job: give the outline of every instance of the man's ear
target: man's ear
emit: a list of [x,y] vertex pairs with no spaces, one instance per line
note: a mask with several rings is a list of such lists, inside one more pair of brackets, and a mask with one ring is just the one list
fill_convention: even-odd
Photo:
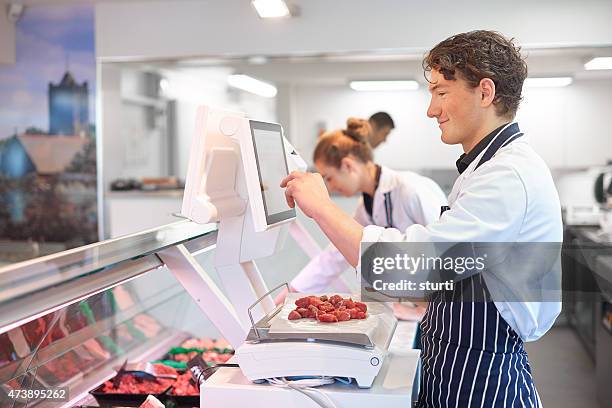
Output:
[[481,95],[481,107],[487,107],[491,105],[495,99],[496,91],[494,82],[489,78],[484,78],[480,81],[479,88]]

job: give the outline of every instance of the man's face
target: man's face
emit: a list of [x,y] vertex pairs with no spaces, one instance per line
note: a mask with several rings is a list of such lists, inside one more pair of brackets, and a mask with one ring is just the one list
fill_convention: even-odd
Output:
[[438,70],[432,70],[429,87],[431,95],[431,101],[427,113],[428,117],[436,119],[442,132],[441,137],[442,141],[447,144],[458,144],[463,143],[474,137],[482,122],[481,95],[479,87],[473,88],[469,86],[467,82],[456,74],[454,80],[446,80]]
[[375,148],[382,143],[385,142],[388,136],[393,129],[389,126],[378,127],[374,122],[370,121],[370,123],[372,130],[370,134],[369,141],[372,148]]

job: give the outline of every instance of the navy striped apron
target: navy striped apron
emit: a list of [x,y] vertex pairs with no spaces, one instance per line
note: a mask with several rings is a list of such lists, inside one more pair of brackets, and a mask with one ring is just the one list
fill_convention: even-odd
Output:
[[[421,325],[421,366],[419,398],[416,406],[420,408],[473,407],[539,407],[539,398],[536,391],[527,355],[522,339],[507,323],[498,311],[493,302],[461,301],[461,293],[482,293],[487,290],[482,275],[478,275],[456,282],[454,292],[437,292],[431,298]],[[522,135],[514,123],[496,137],[485,152],[476,169],[491,158],[496,151]]]

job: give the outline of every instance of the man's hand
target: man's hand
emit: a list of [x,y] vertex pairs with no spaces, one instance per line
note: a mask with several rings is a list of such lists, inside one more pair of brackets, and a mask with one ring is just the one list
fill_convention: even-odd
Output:
[[285,194],[288,204],[292,209],[297,204],[304,214],[313,219],[320,227],[324,233],[352,266],[356,266],[359,259],[360,243],[363,232],[363,227],[333,203],[329,195],[321,175],[317,173],[291,172],[281,183],[281,187],[286,187]]
[[320,174],[316,173],[310,173],[295,171],[288,175],[285,179],[283,179],[280,186],[286,188],[285,193],[286,199],[288,204],[291,208],[295,208],[296,203],[305,215],[316,220],[318,212],[325,208],[326,206],[333,205],[324,182]]

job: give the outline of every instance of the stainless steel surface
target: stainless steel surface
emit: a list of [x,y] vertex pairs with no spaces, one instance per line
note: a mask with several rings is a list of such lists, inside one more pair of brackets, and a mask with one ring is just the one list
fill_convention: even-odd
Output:
[[596,265],[594,269],[594,275],[597,282],[601,291],[602,295],[607,301],[612,303],[612,256],[599,256],[597,260]]
[[612,312],[612,300],[600,302],[597,308],[596,319],[596,339],[595,360],[596,372],[597,394],[598,399],[602,407],[609,406],[610,401],[612,401],[612,387],[610,387],[610,380],[612,377],[612,329],[609,325],[608,314]]
[[603,298],[612,297],[612,271],[609,267],[609,261],[612,256],[612,244],[600,232],[597,227],[568,227],[565,232],[564,239],[563,283],[564,289],[563,309],[569,324],[574,330],[581,341],[587,353],[595,363],[596,341],[596,330],[599,324],[596,317]]
[[612,235],[604,232],[599,229],[585,229],[582,233],[583,237],[591,241],[596,244],[599,244],[605,246],[612,246]]

